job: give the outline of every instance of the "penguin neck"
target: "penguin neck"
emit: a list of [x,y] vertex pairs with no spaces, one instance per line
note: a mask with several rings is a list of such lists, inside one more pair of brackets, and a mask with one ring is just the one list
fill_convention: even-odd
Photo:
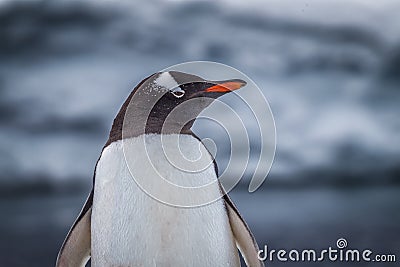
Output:
[[[154,116],[150,115],[147,119],[139,114],[130,120],[124,122],[125,112],[124,105],[114,120],[109,136],[109,138],[105,145],[105,147],[113,142],[124,139],[137,137],[144,134],[183,134],[194,135],[191,129],[195,120],[194,119],[184,124],[169,120],[168,122],[164,116]],[[143,125],[142,121],[146,121],[145,127],[137,125]]]
[[147,121],[145,131],[140,134],[193,134],[191,130],[191,128],[194,122],[194,120],[190,121],[184,125],[178,122],[174,121],[167,121],[163,118],[157,117],[149,117]]

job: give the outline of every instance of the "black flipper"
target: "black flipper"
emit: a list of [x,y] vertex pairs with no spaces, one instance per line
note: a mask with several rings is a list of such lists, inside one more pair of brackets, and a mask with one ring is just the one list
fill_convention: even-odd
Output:
[[80,214],[71,228],[59,252],[56,263],[56,267],[72,267],[85,266],[90,258],[91,242],[91,215],[93,199],[93,189],[88,197],[84,206]]
[[227,211],[231,228],[236,242],[236,244],[241,253],[244,260],[247,266],[253,267],[257,267],[264,266],[263,261],[259,260],[258,255],[259,248],[257,243],[251,231],[248,226],[244,220],[241,216],[236,207],[226,192],[223,197],[225,201],[225,204]]

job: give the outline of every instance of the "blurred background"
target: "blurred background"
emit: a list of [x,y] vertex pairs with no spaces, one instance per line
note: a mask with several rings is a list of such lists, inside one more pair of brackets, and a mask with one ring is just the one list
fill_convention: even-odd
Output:
[[[338,238],[346,238],[350,248],[371,249],[374,253],[395,254],[400,258],[400,87],[400,3],[394,0],[276,1],[183,1],[153,0],[134,3],[130,1],[72,0],[43,1],[37,0],[0,0],[0,212],[0,266],[53,266],[61,243],[80,210],[90,190],[94,166],[108,135],[112,120],[132,88],[147,75],[174,64],[195,60],[210,60],[230,65],[244,72],[258,84],[270,103],[277,127],[277,151],[270,175],[259,190],[252,194],[248,193],[246,179],[231,192],[231,196],[250,225],[261,248],[265,245],[272,249],[324,249],[335,245]],[[268,266],[342,266],[344,262],[296,263],[281,263],[274,261]],[[369,263],[373,266],[397,266],[393,264]],[[218,154],[220,161],[230,155]]]

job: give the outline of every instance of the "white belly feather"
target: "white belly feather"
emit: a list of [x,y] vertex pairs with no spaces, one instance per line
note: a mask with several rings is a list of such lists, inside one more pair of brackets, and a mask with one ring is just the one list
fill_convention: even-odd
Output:
[[[143,137],[137,137],[126,140],[114,142],[105,148],[97,165],[92,214],[92,252],[92,266],[239,266],[238,254],[222,199],[207,205],[194,208],[179,208],[167,205],[154,199],[146,194],[135,182],[129,169],[141,170],[137,174],[150,175],[142,159],[146,156],[140,154],[125,158],[124,151],[132,154],[139,145]],[[213,163],[199,173],[185,172],[171,166],[160,150],[160,139],[158,135],[145,135],[149,157],[154,158],[153,164],[159,173],[171,182],[182,183],[187,187],[193,180],[193,185],[206,184],[217,179]],[[199,152],[199,141],[194,137],[187,135],[182,135],[180,141],[184,155]],[[158,193],[163,194],[163,198],[171,197],[175,201],[193,199],[205,197],[195,193],[190,196],[160,189]],[[176,141],[176,134],[164,137],[163,142]],[[218,185],[214,184],[213,191],[218,192]]]

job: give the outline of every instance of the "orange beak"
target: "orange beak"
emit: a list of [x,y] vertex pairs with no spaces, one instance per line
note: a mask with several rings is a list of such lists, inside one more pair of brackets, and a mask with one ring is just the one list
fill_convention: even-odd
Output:
[[225,81],[221,82],[217,82],[217,84],[206,89],[205,92],[213,92],[224,93],[232,91],[239,89],[247,84],[245,81],[237,79],[233,80]]

